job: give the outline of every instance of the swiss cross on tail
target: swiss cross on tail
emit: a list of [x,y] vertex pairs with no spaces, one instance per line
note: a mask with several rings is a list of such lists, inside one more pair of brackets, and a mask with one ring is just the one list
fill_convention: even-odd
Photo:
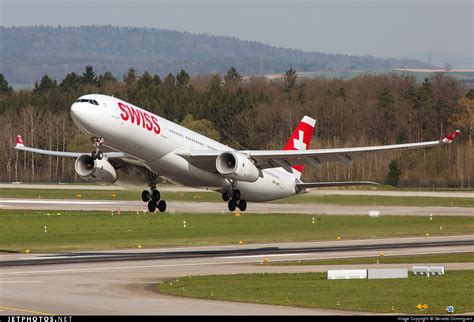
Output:
[[[305,115],[298,125],[283,150],[306,150],[309,146],[314,130],[316,120]],[[294,175],[299,179],[303,170],[303,165],[294,165],[292,167]]]

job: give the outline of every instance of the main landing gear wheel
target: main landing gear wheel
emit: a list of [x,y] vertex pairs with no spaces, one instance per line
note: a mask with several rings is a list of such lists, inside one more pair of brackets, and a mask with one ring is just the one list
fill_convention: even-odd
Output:
[[157,207],[156,202],[153,202],[151,199],[148,203],[148,208],[149,212],[153,212],[155,211]]
[[159,211],[161,212],[165,212],[166,208],[166,202],[164,200],[160,200],[157,205]]
[[144,190],[142,193],[142,200],[143,202],[147,202],[151,200],[151,195],[149,191],[148,190]]
[[161,196],[159,191],[155,189],[156,190],[152,190],[151,199],[156,202],[160,201]]
[[229,201],[231,197],[231,195],[229,191],[224,191],[222,194],[222,199],[225,201]]
[[229,211],[233,212],[233,210],[234,212],[237,206],[236,202],[232,199],[228,201],[228,207]]
[[238,206],[240,210],[241,212],[242,210],[242,212],[246,210],[247,206],[247,204],[245,200],[240,200],[238,204]]
[[232,199],[236,201],[240,200],[241,196],[240,190],[236,189],[237,190],[233,190],[232,193]]

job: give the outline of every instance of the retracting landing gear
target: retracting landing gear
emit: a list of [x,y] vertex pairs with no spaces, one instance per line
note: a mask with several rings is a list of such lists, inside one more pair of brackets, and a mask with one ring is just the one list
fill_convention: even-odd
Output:
[[230,212],[235,211],[237,207],[238,209],[239,207],[240,211],[245,211],[247,207],[247,205],[246,201],[241,199],[241,194],[239,190],[238,189],[234,189],[230,192],[231,191],[225,191],[222,193],[222,197],[224,201],[228,201],[228,208]]
[[102,160],[104,155],[103,156],[103,152],[101,150],[102,144],[104,143],[104,139],[102,138],[98,138],[94,137],[92,138],[93,144],[94,149],[95,147],[95,151],[91,152],[91,157],[95,160]]
[[160,200],[161,198],[160,192],[156,189],[156,181],[157,177],[156,174],[149,172],[150,180],[151,181],[150,186],[150,190],[144,190],[142,193],[142,201],[144,202],[148,202],[148,210],[153,213],[157,208],[160,212],[164,212],[166,209],[166,203],[164,200]]

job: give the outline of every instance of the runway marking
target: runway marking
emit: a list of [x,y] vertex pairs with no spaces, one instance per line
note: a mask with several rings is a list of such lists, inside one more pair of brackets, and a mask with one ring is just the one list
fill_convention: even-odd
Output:
[[287,257],[294,256],[303,256],[311,254],[312,253],[294,253],[292,254],[270,254],[254,255],[234,256],[230,256],[226,257],[226,256],[219,257],[217,258],[224,259],[228,259],[247,258],[253,258],[272,257],[284,257],[289,256]]
[[[284,254],[273,254],[253,255],[222,257],[217,257],[221,259],[253,258],[274,257],[297,256],[308,256],[317,254],[316,252],[314,253],[306,253]],[[384,250],[383,247],[380,249],[385,251],[385,257],[408,256],[417,256],[435,254],[448,254],[448,253],[440,253],[436,250],[421,253],[399,252],[393,252],[389,250]],[[378,254],[373,254],[371,255],[358,255],[352,256],[354,255],[344,256],[336,256],[317,258],[314,260],[348,259],[353,258],[370,258],[374,257],[375,258],[381,256]],[[453,253],[465,253],[470,251],[470,248],[465,250],[450,251],[449,250],[449,254]]]
[[[69,273],[92,272],[114,270],[141,269],[156,268],[179,267],[206,266],[228,265],[249,264],[257,264],[259,263],[253,260],[251,261],[230,261],[210,262],[171,264],[152,265],[134,266],[106,267],[87,268],[69,269],[50,270],[30,271],[2,272],[0,272],[0,275],[6,276],[11,275],[39,274],[62,273]],[[399,255],[409,255],[438,254],[438,252],[434,251],[420,254],[409,254],[403,253]],[[369,255],[358,255],[356,256],[350,256],[345,258],[372,257]],[[462,253],[467,251],[451,251],[448,253]],[[338,259],[338,256],[333,258],[322,258],[323,260],[332,259]],[[462,263],[467,265],[470,264],[474,264],[474,263]],[[385,257],[395,256],[392,254]],[[259,256],[262,258],[265,256]]]
[[22,312],[31,313],[38,315],[43,315],[52,316],[57,315],[57,314],[42,312],[30,310],[16,308],[4,306],[0,306],[0,309],[5,309],[9,310]]
[[27,274],[55,273],[63,273],[86,272],[90,272],[112,270],[140,269],[145,268],[159,268],[183,266],[194,266],[213,265],[234,264],[257,263],[254,261],[241,261],[229,262],[226,261],[222,262],[209,263],[211,262],[201,263],[168,264],[158,265],[135,266],[107,267],[99,267],[93,268],[73,269],[54,270],[32,271],[5,272],[0,273],[0,275],[6,276],[12,274],[12,275]]

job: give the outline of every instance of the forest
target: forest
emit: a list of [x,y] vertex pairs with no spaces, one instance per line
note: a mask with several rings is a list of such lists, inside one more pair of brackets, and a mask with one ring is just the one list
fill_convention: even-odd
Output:
[[86,66],[82,73],[70,73],[59,81],[47,75],[42,76],[31,89],[14,91],[5,76],[0,73],[0,182],[81,182],[75,173],[73,160],[35,155],[14,150],[16,135],[22,134],[25,145],[53,150],[90,152],[92,148],[89,138],[80,132],[73,124],[69,114],[69,107],[79,96],[90,93],[113,95],[156,114],[209,136],[238,149],[282,149],[301,116],[308,115],[317,119],[316,129],[310,148],[324,148],[375,145],[437,140],[456,129],[462,130],[459,139],[451,145],[414,151],[374,154],[348,167],[341,163],[326,164],[321,171],[307,166],[301,179],[309,181],[371,180],[400,187],[455,187],[472,188],[474,184],[474,151],[472,142],[474,119],[474,90],[442,73],[434,74],[420,83],[407,74],[363,75],[349,80],[333,79],[299,79],[293,68],[287,69],[283,79],[271,81],[262,77],[243,78],[237,68],[231,67],[223,75],[213,74],[192,76],[182,68],[177,74],[170,73],[164,77],[147,72],[140,74],[132,67],[122,76],[116,76],[111,72],[97,73],[92,66]]
[[360,56],[313,52],[276,47],[254,41],[245,41],[232,37],[216,36],[152,28],[141,28],[106,26],[53,27],[49,26],[19,27],[0,27],[1,51],[0,69],[10,83],[31,84],[46,74],[53,78],[62,79],[69,72],[81,73],[85,65],[93,65],[97,72],[103,73],[109,70],[116,75],[123,75],[130,66],[141,74],[146,71],[165,77],[169,71],[184,69],[191,75],[214,73],[224,74],[230,66],[235,66],[243,75],[281,73],[292,67],[299,71],[336,70],[346,69],[355,70],[387,70],[398,67],[407,68],[414,67],[421,68],[430,66],[417,60],[403,59],[385,59],[368,56]]

